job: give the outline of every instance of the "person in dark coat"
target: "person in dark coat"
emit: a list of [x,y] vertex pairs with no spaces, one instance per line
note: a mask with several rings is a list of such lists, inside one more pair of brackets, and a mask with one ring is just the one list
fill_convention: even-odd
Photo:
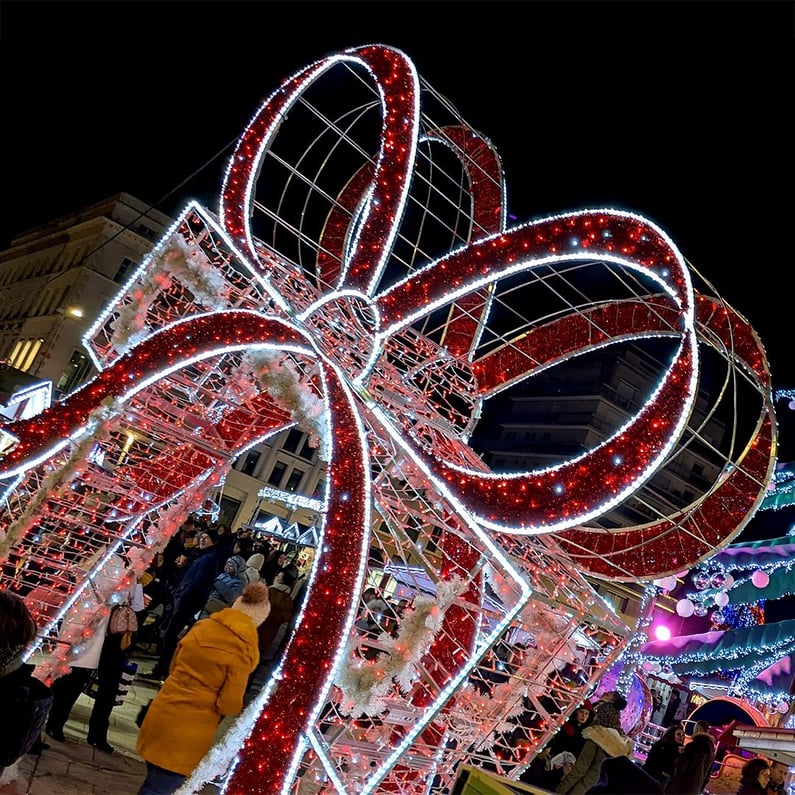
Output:
[[207,530],[199,534],[198,549],[174,593],[173,611],[164,629],[161,653],[151,673],[147,675],[141,675],[142,679],[162,680],[166,677],[171,660],[183,630],[192,624],[196,615],[205,605],[220,567],[213,531]]
[[675,724],[668,728],[660,738],[651,745],[646,760],[643,765],[643,769],[663,785],[673,776],[674,766],[680,754],[684,749],[685,732],[681,725]]
[[756,757],[747,761],[743,766],[741,772],[740,784],[737,790],[737,795],[765,795],[770,776],[770,766],[766,760],[760,757]]
[[41,734],[52,704],[52,694],[50,688],[33,676],[34,665],[22,662],[24,651],[36,636],[37,629],[34,619],[22,598],[8,590],[0,590],[0,715],[0,774],[22,756],[34,750],[36,745],[41,745]]
[[626,699],[615,691],[610,691],[602,696],[602,700],[595,705],[592,725],[583,730],[584,745],[572,770],[562,778],[556,789],[560,795],[584,795],[599,781],[602,765],[607,758],[619,756],[630,756],[633,749],[633,741],[625,735],[620,720],[620,712],[627,704]]
[[247,705],[262,688],[276,662],[283,647],[283,638],[291,624],[294,612],[294,602],[290,594],[298,574],[297,569],[292,565],[276,574],[273,584],[268,588],[271,610],[267,618],[257,629],[260,661],[257,667],[251,674],[247,684],[245,701]]
[[712,771],[712,767],[715,755],[715,749],[713,741],[709,733],[709,725],[705,720],[700,720],[695,724],[693,738],[688,742],[676,761],[673,775],[663,789],[667,795],[701,795],[707,784]]
[[678,690],[674,690],[670,698],[662,720],[662,726],[667,728],[676,723],[676,714],[681,704],[681,696]]
[[599,780],[592,788],[588,790],[587,795],[660,795],[664,792],[663,785],[627,756],[618,756],[605,758],[602,764]]
[[246,562],[241,556],[233,555],[226,560],[223,571],[216,577],[200,617],[204,618],[217,611],[231,606],[240,594],[247,583],[246,574]]
[[584,742],[582,735],[583,730],[592,723],[593,705],[587,700],[576,709],[553,737],[548,746],[548,751],[550,758],[565,751],[571,752],[576,759],[582,749]]
[[[235,548],[237,542],[237,538],[236,534],[232,532],[231,526],[227,524],[218,524],[215,528],[216,536],[216,540],[215,544],[218,549],[219,560],[225,561],[234,555],[241,554]],[[245,559],[246,555],[240,555]]]
[[269,587],[273,584],[275,577],[278,572],[283,570],[291,563],[287,552],[282,550],[273,549],[271,553],[266,559],[260,571],[261,577]]
[[787,779],[790,771],[788,766],[781,762],[772,762],[769,779],[766,789],[766,795],[784,795],[787,788]]

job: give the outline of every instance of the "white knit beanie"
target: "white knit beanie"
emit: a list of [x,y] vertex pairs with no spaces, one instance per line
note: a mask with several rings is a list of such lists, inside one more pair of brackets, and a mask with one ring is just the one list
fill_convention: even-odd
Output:
[[268,588],[266,584],[262,582],[254,582],[245,586],[241,594],[231,607],[249,616],[257,627],[265,621],[270,613],[271,607]]
[[249,557],[244,575],[246,582],[251,583],[259,581],[261,578],[260,570],[264,564],[265,559],[263,555],[259,553],[255,553]]
[[258,570],[261,569],[264,564],[265,560],[264,555],[260,553],[255,553],[250,556],[246,562],[247,567],[252,567]]

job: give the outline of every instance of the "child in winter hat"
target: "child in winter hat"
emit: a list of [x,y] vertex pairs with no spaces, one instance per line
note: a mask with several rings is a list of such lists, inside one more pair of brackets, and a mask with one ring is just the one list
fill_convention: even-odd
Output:
[[249,616],[258,628],[267,618],[270,613],[271,608],[269,591],[267,585],[263,582],[256,582],[245,585],[241,594],[231,607]]

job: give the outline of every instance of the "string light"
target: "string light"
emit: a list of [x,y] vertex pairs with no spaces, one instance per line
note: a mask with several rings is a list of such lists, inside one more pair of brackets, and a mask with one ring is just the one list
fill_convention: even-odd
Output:
[[[69,526],[70,510],[86,508],[81,495],[67,495],[70,480],[97,479],[118,504],[83,525],[90,537],[112,517],[125,541],[134,538],[133,572],[174,532],[172,504],[195,507],[240,452],[296,424],[313,428],[328,466],[318,547],[301,613],[274,679],[218,752],[232,756],[225,792],[286,794],[310,752],[312,775],[343,790],[348,762],[359,794],[425,787],[425,772],[446,762],[447,717],[485,655],[517,622],[561,622],[539,636],[522,673],[549,671],[586,636],[594,658],[582,680],[561,689],[564,708],[570,710],[601,667],[617,660],[629,630],[593,593],[575,566],[604,577],[652,577],[680,570],[709,554],[746,520],[772,467],[774,430],[769,405],[762,406],[756,432],[739,460],[696,506],[643,527],[593,533],[583,526],[631,496],[657,472],[680,442],[696,399],[701,344],[729,348],[765,393],[770,382],[763,350],[749,325],[721,301],[695,293],[684,258],[663,230],[634,212],[600,209],[555,215],[505,229],[504,181],[494,147],[464,125],[430,126],[419,103],[424,90],[412,62],[397,49],[372,45],[324,58],[290,76],[256,111],[228,164],[217,217],[192,202],[91,328],[85,341],[99,374],[56,406],[8,428],[17,443],[2,459],[2,473],[35,505],[1,528],[19,567],[28,566],[41,515],[50,517],[74,558],[85,557]],[[405,496],[387,483],[401,478],[423,498],[424,523],[439,532],[432,565],[439,592],[463,578],[465,587],[444,613],[404,698],[415,719],[389,728],[383,747],[361,774],[360,750],[345,755],[317,736],[342,666],[350,664],[349,643],[368,564],[374,517]],[[615,341],[674,338],[673,354],[645,403],[598,447],[559,465],[506,474],[490,473],[465,442],[483,401],[565,358]],[[254,187],[275,138],[315,82],[336,66],[357,70],[375,86],[382,122],[377,154],[346,181],[323,226],[311,275],[253,236]],[[466,167],[473,208],[468,240],[382,287],[408,204],[419,147],[440,140]],[[655,293],[577,307],[521,329],[509,343],[476,357],[498,283],[564,265],[583,267],[596,261],[631,275]],[[442,339],[418,331],[419,324],[439,310],[448,314]],[[192,789],[221,758],[214,755],[185,785]],[[496,612],[486,593],[489,579],[502,587]],[[77,597],[71,588],[55,600],[60,606]],[[109,472],[99,463],[114,453],[119,457]],[[644,611],[656,590],[644,594]]]

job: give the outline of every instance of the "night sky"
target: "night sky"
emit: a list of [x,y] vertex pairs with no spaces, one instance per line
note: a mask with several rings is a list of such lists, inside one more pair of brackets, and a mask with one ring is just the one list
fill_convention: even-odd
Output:
[[795,368],[790,344],[793,285],[793,96],[795,68],[795,6],[790,2],[312,2],[45,2],[6,0],[0,5],[3,127],[3,211],[0,217],[0,246],[21,230],[124,190],[172,215],[193,197],[215,209],[218,189],[232,145],[264,98],[297,68],[346,47],[379,42],[403,48],[429,83],[452,102],[469,123],[492,140],[501,154],[508,184],[509,211],[518,223],[557,212],[608,206],[636,211],[659,224],[718,292],[755,326],[769,355],[774,388],[795,388]]

